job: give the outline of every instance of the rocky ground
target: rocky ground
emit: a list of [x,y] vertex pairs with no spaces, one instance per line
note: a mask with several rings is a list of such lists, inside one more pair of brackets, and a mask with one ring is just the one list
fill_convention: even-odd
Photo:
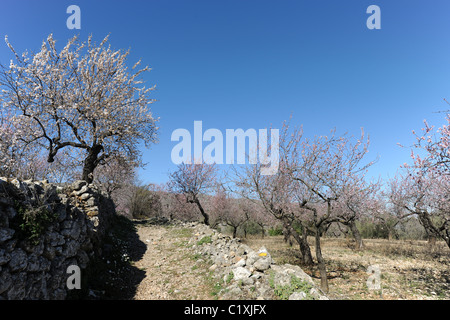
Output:
[[174,226],[165,226],[148,224],[138,228],[139,239],[146,244],[147,249],[141,259],[135,263],[135,267],[145,271],[145,276],[142,280],[137,289],[134,299],[138,300],[183,299],[211,299],[212,295],[209,292],[209,284],[205,274],[205,268],[199,265],[198,261],[195,260],[192,252],[186,247],[188,240],[192,235],[192,229]]
[[[429,257],[430,253],[425,250],[417,251],[421,247],[404,244],[404,248],[397,242],[387,245],[381,240],[366,240],[366,250],[357,252],[346,246],[346,239],[324,239],[323,244],[329,277],[330,291],[326,298],[317,287],[320,282],[317,267],[302,270],[298,265],[297,248],[289,247],[281,236],[239,240],[220,233],[201,224],[193,223],[163,223],[156,221],[131,221],[119,217],[110,235],[110,241],[105,245],[103,259],[96,263],[87,295],[89,299],[182,300],[237,299],[350,299],[449,299],[448,249],[437,257]],[[381,269],[381,290],[368,290],[366,283],[368,278],[367,267],[376,263]]]
[[130,223],[122,219],[121,225],[111,232],[111,241],[106,247],[104,258],[99,262],[88,292],[88,298],[93,299],[173,300],[244,299],[256,299],[260,300],[271,299],[327,299],[315,285],[313,281],[300,267],[287,264],[283,265],[276,265],[266,247],[252,248],[244,244],[240,240],[220,233],[202,224],[177,222],[169,224],[152,221]]
[[[364,239],[365,249],[358,251],[353,248],[353,241],[349,239],[323,238],[322,243],[323,255],[326,262],[330,289],[327,295],[330,299],[341,300],[446,300],[450,300],[450,251],[444,242],[438,243],[431,249],[426,241],[393,240],[381,239]],[[289,246],[284,240],[283,236],[273,236],[262,239],[258,237],[250,237],[242,241],[250,246],[265,246],[271,253],[273,258],[279,263],[301,264],[298,246]],[[370,290],[366,284],[369,276],[368,271],[370,265],[378,265],[380,272],[380,290]],[[319,283],[319,271],[316,265],[309,267],[303,267],[304,271],[313,277],[314,282]],[[310,245],[313,255],[315,257],[314,242],[311,238]]]
[[264,247],[254,248],[242,243],[239,238],[234,238],[220,233],[202,224],[186,224],[196,232],[188,242],[191,248],[201,260],[206,259],[207,263],[218,288],[218,299],[249,299],[264,300],[278,299],[301,300],[307,299],[312,300],[321,300],[328,299],[315,285],[314,280],[299,267],[289,264],[277,265],[268,250]]

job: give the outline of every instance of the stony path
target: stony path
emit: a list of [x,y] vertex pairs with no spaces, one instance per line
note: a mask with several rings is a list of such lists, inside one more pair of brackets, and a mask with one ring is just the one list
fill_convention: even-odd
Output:
[[139,261],[136,261],[134,266],[146,272],[145,277],[140,283],[136,291],[134,298],[136,300],[161,300],[208,299],[212,299],[206,277],[206,272],[204,268],[198,265],[193,257],[193,253],[187,248],[187,242],[192,234],[192,230],[180,227],[172,226],[144,225],[138,227],[138,234],[141,241],[146,244],[147,250]]

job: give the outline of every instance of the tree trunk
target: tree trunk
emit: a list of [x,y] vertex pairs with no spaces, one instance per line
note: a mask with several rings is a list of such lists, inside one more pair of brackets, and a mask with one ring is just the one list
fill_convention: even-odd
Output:
[[101,145],[96,145],[88,149],[88,156],[85,158],[84,163],[82,175],[82,180],[86,181],[88,184],[93,182],[93,173],[98,164],[98,157],[99,153],[104,149]]
[[426,232],[428,240],[428,245],[429,245],[432,250],[436,242],[436,239],[439,234],[439,233],[434,226],[431,220],[429,215],[426,213],[420,213],[422,214],[418,214],[419,220]]
[[302,253],[305,265],[313,265],[313,260],[311,252],[310,247],[307,241],[307,234],[306,229],[302,236],[300,244],[300,249]]
[[450,226],[448,225],[446,225],[446,227],[444,231],[443,238],[448,247],[450,248]]
[[302,255],[303,263],[306,265],[313,265],[313,260],[309,245],[307,241],[307,233],[305,229],[303,228],[304,231],[302,237],[301,237],[289,223],[289,222],[284,221],[285,228],[287,229],[288,233],[292,235],[299,245],[301,254]]
[[318,228],[316,231],[315,238],[316,256],[320,273],[321,281],[321,288],[326,294],[329,291],[328,284],[327,274],[325,262],[322,255],[321,251],[320,238],[320,232]]
[[450,248],[450,237],[449,232],[446,232],[447,235],[444,237],[444,240],[449,248]]
[[197,205],[201,213],[204,218],[204,224],[208,226],[210,225],[209,218],[209,216],[204,210],[200,203],[200,202],[196,196],[194,199],[194,201]]
[[290,247],[292,247],[292,244],[291,237],[290,233],[287,228],[284,228],[282,233],[283,233],[284,238],[284,242],[289,244]]
[[364,244],[359,231],[354,220],[351,220],[351,222],[349,224],[350,229],[356,242],[356,250],[363,250],[364,248]]
[[233,230],[233,236],[232,234],[233,238],[236,238],[237,234],[237,227],[236,226],[232,226]]
[[432,235],[429,235],[428,238],[428,244],[431,249],[434,249],[436,245],[436,236]]
[[265,232],[264,225],[263,224],[259,224],[259,225],[261,229],[261,233],[263,239],[265,236]]

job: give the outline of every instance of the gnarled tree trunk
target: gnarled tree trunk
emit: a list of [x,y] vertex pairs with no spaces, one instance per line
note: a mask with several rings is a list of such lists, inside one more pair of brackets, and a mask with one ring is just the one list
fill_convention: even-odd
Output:
[[82,175],[82,180],[84,180],[89,183],[93,183],[93,173],[99,162],[98,156],[101,151],[103,150],[103,146],[99,145],[94,145],[94,146],[88,149],[88,155],[84,161],[84,165]]
[[352,220],[351,222],[350,220],[349,227],[350,229],[356,242],[356,249],[359,250],[363,250],[364,248],[364,244],[359,231],[354,220]]
[[299,245],[301,254],[303,259],[303,263],[306,265],[313,265],[313,260],[309,245],[307,241],[307,233],[304,227],[302,227],[303,229],[303,233],[301,237],[300,236],[295,230],[289,222],[285,221],[283,221],[285,229],[292,235]]
[[326,293],[328,293],[329,289],[328,284],[327,274],[325,262],[322,255],[320,241],[320,232],[321,231],[317,230],[315,236],[315,240],[316,256],[320,273],[321,281],[321,289]]
[[204,218],[204,224],[208,226],[210,225],[209,219],[209,215],[205,212],[197,197],[194,197],[194,198],[193,202],[197,205],[201,213]]

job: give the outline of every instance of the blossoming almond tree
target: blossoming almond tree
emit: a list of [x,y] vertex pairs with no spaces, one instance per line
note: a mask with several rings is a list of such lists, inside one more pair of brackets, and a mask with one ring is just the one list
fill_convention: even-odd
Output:
[[17,163],[19,155],[18,154],[19,150],[15,146],[14,132],[15,130],[13,124],[10,120],[11,118],[5,111],[0,109],[0,176],[10,177],[14,173]]
[[232,228],[232,235],[235,239],[238,229],[244,225],[249,219],[249,211],[246,206],[245,199],[237,198],[232,198],[225,190],[222,186],[219,186],[211,200],[214,214],[216,222],[226,223],[225,224]]
[[90,36],[86,42],[80,42],[76,36],[70,39],[60,52],[56,48],[56,42],[51,34],[42,44],[39,52],[18,54],[6,38],[6,42],[14,56],[9,65],[0,65],[0,93],[3,100],[2,108],[13,112],[20,143],[27,145],[37,145],[45,150],[48,162],[53,162],[60,150],[67,148],[75,148],[84,150],[82,179],[92,183],[95,168],[113,155],[118,155],[134,160],[141,158],[138,146],[142,141],[146,147],[156,142],[156,121],[151,112],[149,105],[154,101],[149,96],[154,87],[146,88],[141,78],[142,73],[151,70],[147,67],[137,70],[139,62],[129,69],[125,63],[129,52],[115,51],[106,45],[108,36],[97,46]]
[[[266,175],[262,174],[263,165],[259,163],[234,171],[236,190],[241,196],[254,202],[265,209],[259,213],[269,215],[272,219],[267,219],[270,221],[277,220],[281,222],[285,231],[292,235],[299,245],[299,250],[301,254],[304,265],[313,265],[313,260],[307,238],[307,232],[303,227],[302,220],[293,214],[296,209],[295,202],[294,183],[287,173],[285,158],[281,157],[278,170],[274,175]],[[298,233],[293,226],[296,222],[304,229],[302,234]]]
[[403,168],[405,172],[391,181],[390,187],[390,200],[397,210],[404,210],[403,216],[416,215],[425,229],[429,238],[432,242],[437,238],[443,239],[450,248],[450,114],[446,113],[446,123],[436,130],[425,121],[424,122],[425,126],[422,130],[422,135],[416,134],[413,130],[413,133],[416,137],[416,142],[413,146],[414,148],[411,152],[412,164],[404,164]]
[[443,125],[435,131],[434,126],[430,126],[427,121],[423,121],[425,126],[422,130],[422,135],[416,134],[415,130],[413,133],[417,139],[413,146],[416,150],[420,150],[426,152],[421,158],[420,154],[416,153],[412,150],[411,157],[414,162],[413,167],[424,169],[433,169],[437,171],[441,174],[450,174],[450,114],[446,114],[446,121],[448,123]]
[[379,181],[367,182],[364,176],[357,176],[348,181],[342,188],[342,193],[335,206],[335,214],[339,223],[346,225],[350,230],[356,242],[356,249],[360,250],[364,248],[364,244],[359,231],[356,225],[356,221],[361,220],[363,217],[373,219],[379,217],[383,204],[379,191],[382,183]]
[[98,166],[95,171],[94,184],[98,185],[102,191],[104,191],[110,198],[114,194],[120,189],[124,188],[130,191],[130,186],[133,186],[137,179],[137,172],[136,168],[139,166],[136,163],[125,158],[115,156],[115,157],[110,158],[108,162],[104,164]]
[[193,162],[191,163],[181,163],[174,172],[170,173],[169,178],[169,189],[176,194],[182,194],[186,196],[186,202],[196,204],[203,218],[206,225],[210,225],[210,216],[205,210],[200,200],[200,195],[212,191],[216,188],[217,168],[214,164],[198,163]]
[[356,179],[362,179],[368,167],[372,165],[374,161],[363,164],[362,160],[368,151],[369,141],[365,136],[363,130],[359,139],[354,139],[345,135],[338,137],[333,129],[330,136],[318,136],[312,139],[304,139],[297,128],[289,135],[289,127],[285,126],[281,146],[287,173],[293,184],[292,191],[295,195],[296,201],[300,208],[298,218],[306,222],[307,227],[315,234],[315,242],[316,256],[321,277],[321,286],[324,291],[328,292],[328,284],[326,268],[321,249],[320,240],[321,235],[325,232],[331,223],[339,221],[339,210],[336,210],[340,200]]
[[415,168],[408,167],[403,175],[399,175],[394,179],[391,180],[389,198],[395,209],[401,213],[401,218],[412,216],[416,216],[428,235],[431,244],[435,238],[442,239],[450,248],[450,176],[442,174],[437,170],[431,168],[426,170],[419,170]]
[[245,198],[240,198],[240,204],[242,209],[245,213],[248,219],[244,225],[243,230],[246,237],[247,229],[252,228],[252,224],[256,224],[259,228],[262,237],[264,238],[265,234],[266,228],[270,227],[273,228],[278,222],[272,215],[268,214],[262,205],[260,201],[255,201]]

